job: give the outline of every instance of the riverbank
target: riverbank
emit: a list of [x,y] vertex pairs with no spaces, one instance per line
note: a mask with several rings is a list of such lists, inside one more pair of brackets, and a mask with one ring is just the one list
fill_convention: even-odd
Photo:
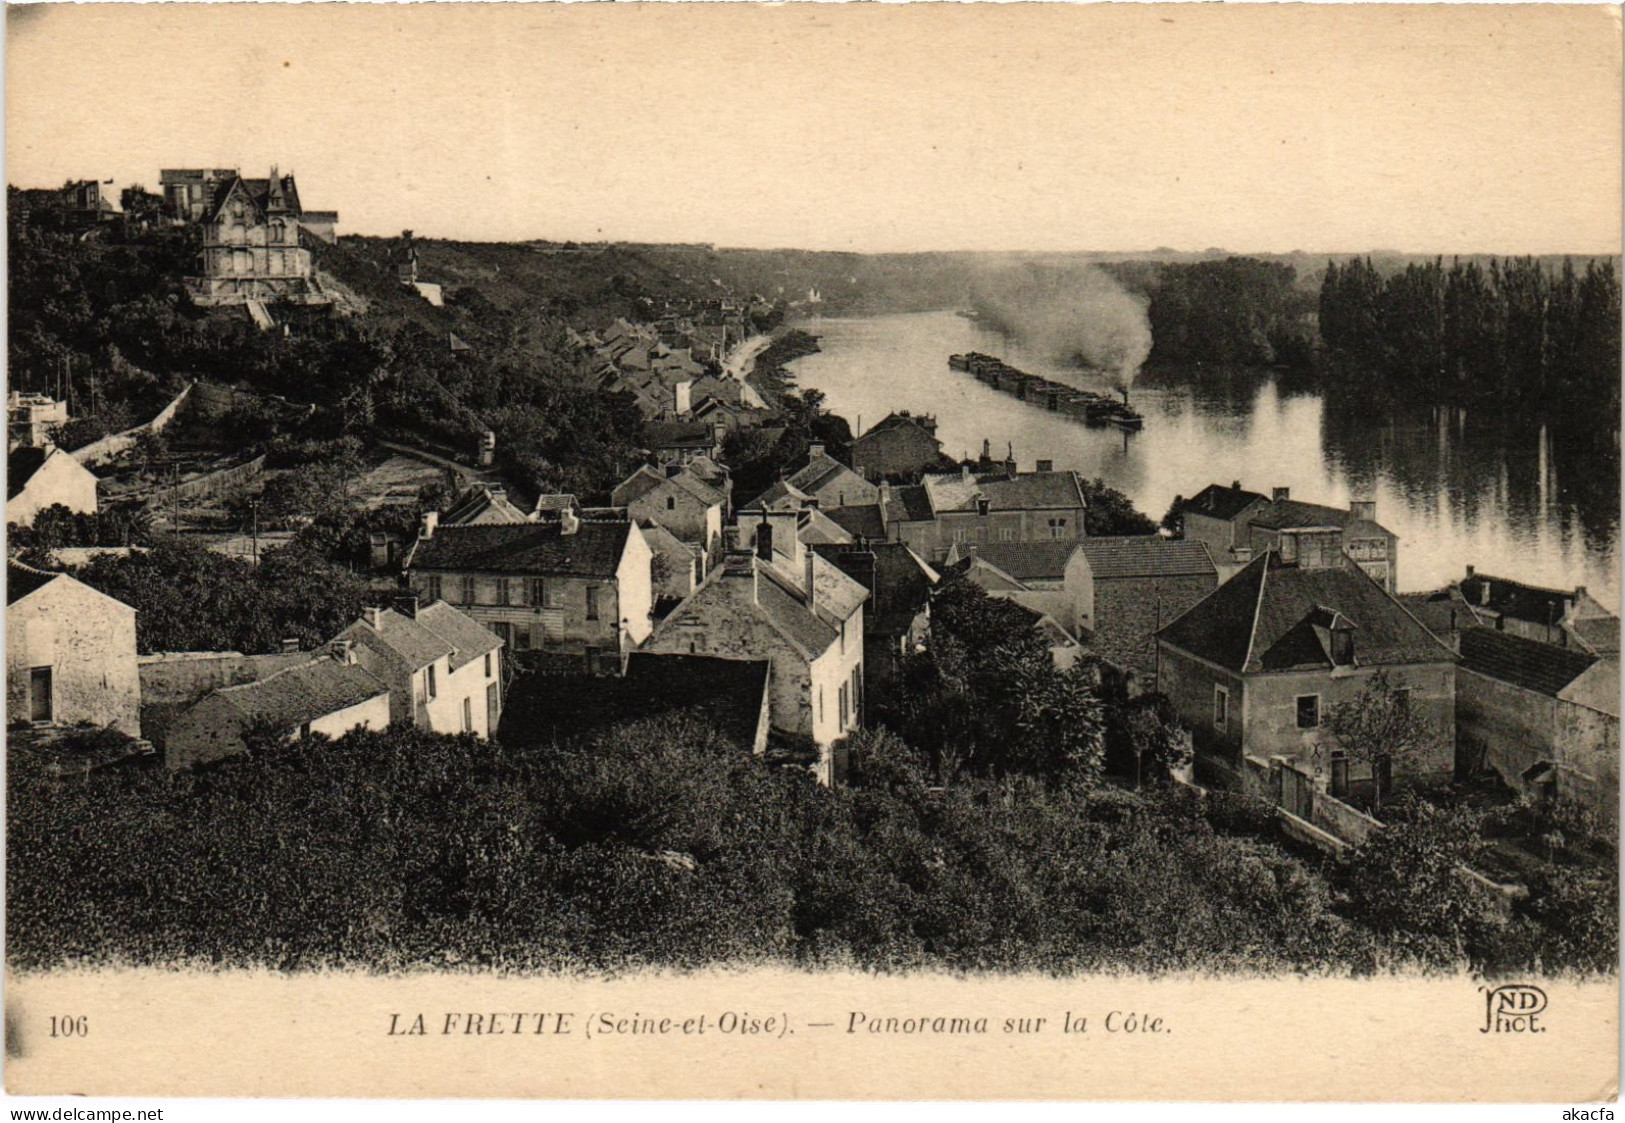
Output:
[[788,364],[800,358],[819,353],[821,349],[818,337],[800,329],[791,328],[778,335],[757,355],[747,381],[771,408],[782,408],[784,395],[797,390],[794,375],[787,368]]

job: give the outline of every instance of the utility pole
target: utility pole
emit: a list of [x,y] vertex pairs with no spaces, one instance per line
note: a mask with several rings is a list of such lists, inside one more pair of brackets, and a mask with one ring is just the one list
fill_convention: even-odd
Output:
[[254,499],[251,503],[251,508],[253,519],[253,528],[252,532],[253,540],[253,561],[257,565],[259,561],[258,526],[258,501]]

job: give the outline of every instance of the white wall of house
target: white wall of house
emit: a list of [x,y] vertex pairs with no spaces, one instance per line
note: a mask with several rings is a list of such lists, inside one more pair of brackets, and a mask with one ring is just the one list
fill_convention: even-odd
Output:
[[389,695],[383,692],[359,704],[327,714],[310,722],[310,732],[323,734],[336,738],[357,728],[383,729],[390,724]]
[[62,725],[87,721],[99,726],[110,725],[133,736],[140,736],[140,679],[136,648],[136,610],[69,577],[61,576],[8,606],[6,620],[7,707],[10,720],[30,720],[49,689],[49,720]]
[[59,503],[76,513],[93,514],[98,511],[97,478],[68,454],[60,451],[52,451],[19,493],[7,502],[6,522],[28,527],[40,511]]
[[640,529],[634,524],[630,528],[627,540],[616,575],[616,597],[620,619],[624,621],[626,640],[630,646],[640,645],[649,637],[653,627],[652,616],[654,601],[652,582],[652,552]]

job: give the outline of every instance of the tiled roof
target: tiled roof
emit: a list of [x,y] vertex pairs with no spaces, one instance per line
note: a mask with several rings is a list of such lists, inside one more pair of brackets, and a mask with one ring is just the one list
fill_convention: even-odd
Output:
[[779,480],[754,499],[744,510],[762,510],[781,503],[786,499],[793,500],[797,506],[803,506],[812,498],[808,494],[786,480]]
[[931,498],[925,486],[917,484],[891,487],[889,491],[890,498],[886,499],[883,492],[882,515],[888,525],[894,522],[920,522],[931,521],[934,517]]
[[715,445],[715,432],[710,424],[699,422],[653,422],[645,425],[645,435],[654,448],[709,448]]
[[1454,588],[1426,592],[1402,593],[1395,598],[1433,634],[1448,641],[1459,630],[1478,626],[1478,621]]
[[487,488],[478,487],[471,490],[457,503],[441,515],[440,526],[462,525],[479,523],[487,525],[507,523],[520,523],[529,521],[525,513],[502,496],[492,494]]
[[1479,574],[1464,578],[1459,587],[1465,600],[1476,609],[1486,608],[1505,616],[1543,626],[1555,625],[1562,620],[1574,595],[1573,591],[1542,588],[1510,580]]
[[1341,528],[1348,524],[1353,518],[1351,511],[1288,499],[1272,501],[1249,520],[1251,525],[1272,529],[1327,526]]
[[629,521],[603,522],[580,520],[576,532],[565,536],[559,523],[452,527],[439,529],[431,539],[419,540],[408,560],[409,568],[480,572],[515,575],[613,577],[617,572],[631,528]]
[[454,652],[455,645],[415,619],[388,608],[378,614],[378,626],[374,627],[365,616],[343,630],[335,639],[358,642],[381,654],[390,655],[414,671]]
[[1318,633],[1339,614],[1354,627],[1356,664],[1367,666],[1450,661],[1455,654],[1400,606],[1384,589],[1347,560],[1335,567],[1305,568],[1283,564],[1273,551],[1265,551],[1224,584],[1158,633],[1160,638],[1188,652],[1239,673],[1328,667],[1332,664]]
[[1216,484],[1210,484],[1195,496],[1185,501],[1181,509],[1221,520],[1232,520],[1255,501],[1268,501],[1268,497],[1261,494],[1243,489],[1238,485],[1227,487]]
[[897,636],[906,632],[916,616],[929,602],[931,590],[940,580],[940,575],[904,544],[892,542],[872,542],[861,548],[839,545],[820,546],[816,548],[820,557],[834,565],[858,583],[869,587],[864,577],[868,559],[873,558],[873,586],[865,606],[865,632]]
[[1073,556],[1084,544],[1077,540],[1017,542],[995,542],[976,546],[976,555],[1018,581],[1041,580],[1059,580],[1064,577],[1067,565]]
[[843,475],[857,475],[848,466],[824,454],[809,459],[808,464],[789,476],[787,482],[802,491],[812,493]]
[[1585,672],[1561,690],[1558,696],[1562,700],[1589,707],[1617,718],[1620,716],[1620,684],[1619,661],[1614,658],[1603,658],[1598,660]]
[[6,592],[8,605],[37,590],[52,581],[64,575],[40,570],[8,558],[7,567]]
[[1078,509],[1086,506],[1079,479],[1075,471],[1060,471],[1019,473],[1012,478],[999,473],[979,476],[967,481],[962,475],[926,475],[923,480],[935,511],[974,510],[977,495],[987,499],[991,510]]
[[653,640],[678,628],[682,619],[721,611],[742,618],[755,618],[781,635],[809,659],[817,657],[839,638],[839,621],[850,617],[868,596],[866,589],[823,559],[814,557],[814,579],[817,592],[816,611],[808,607],[804,593],[773,567],[751,558],[750,565],[757,578],[753,583],[748,572],[739,576],[720,568],[658,624]]
[[443,601],[435,601],[419,609],[416,619],[419,624],[454,648],[449,662],[451,670],[455,671],[501,646],[501,640],[478,622]]
[[326,657],[281,671],[262,680],[238,686],[220,688],[216,693],[249,719],[267,721],[282,729],[294,729],[306,723],[359,704],[387,692],[384,684],[361,666],[344,664]]
[[1542,694],[1554,697],[1589,668],[1596,660],[1594,656],[1487,628],[1471,628],[1461,634],[1462,666],[1468,670]]
[[1079,543],[1088,559],[1091,573],[1097,579],[1140,577],[1217,576],[1217,571],[1205,544],[1198,540],[1165,539],[1157,535],[1141,536],[1088,537]]
[[1618,654],[1620,650],[1620,622],[1618,617],[1584,617],[1572,621],[1571,627],[1581,641],[1599,654]]
[[854,537],[877,541],[886,539],[886,528],[879,503],[833,507],[825,509],[824,513]]
[[815,508],[808,508],[801,511],[797,536],[806,545],[846,543],[852,541],[852,535],[840,524],[831,518],[826,513]]
[[726,498],[722,493],[685,466],[682,470],[669,475],[649,465],[642,465],[613,490],[615,503],[624,506],[642,497],[667,482],[708,506],[721,505]]

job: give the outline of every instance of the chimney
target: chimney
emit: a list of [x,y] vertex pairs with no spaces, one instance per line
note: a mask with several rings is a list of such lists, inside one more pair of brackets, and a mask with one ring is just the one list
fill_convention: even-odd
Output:
[[1054,462],[1050,459],[1039,459],[1036,463],[1036,471],[1042,473],[1052,472],[1054,469]]
[[1282,501],[1286,501],[1290,499],[1290,487],[1275,487],[1272,492],[1272,500],[1277,502]]
[[1475,575],[1475,566],[1471,564],[1467,564],[1465,574],[1467,579],[1472,579]]
[[815,578],[815,550],[805,550],[804,579],[808,608],[816,612],[817,600]]
[[1490,603],[1491,589],[1491,583],[1487,580],[1483,580],[1480,585],[1481,593],[1480,600],[1481,606],[1487,607]]
[[419,596],[413,592],[394,597],[393,606],[396,611],[407,618],[415,619],[418,613],[419,605]]
[[281,652],[284,654],[290,654],[297,653],[300,649],[300,641],[296,638],[284,638],[281,642]]
[[367,605],[362,612],[366,623],[376,631],[380,631],[382,626],[382,610],[379,606],[373,605]]
[[773,528],[765,516],[758,525],[755,532],[755,556],[763,561],[771,563],[773,552]]
[[682,473],[683,467],[682,463],[672,462],[664,465],[664,473],[666,478],[674,478]]
[[1376,522],[1376,503],[1374,499],[1362,499],[1350,501],[1350,514],[1353,519],[1371,522]]
[[1241,484],[1239,480],[1234,480],[1231,486],[1232,490],[1239,491],[1241,490]]
[[561,536],[573,536],[579,530],[580,520],[571,508],[566,507],[560,510],[560,522]]
[[423,514],[419,532],[420,539],[432,539],[438,527],[439,513],[437,509]]
[[981,456],[983,462],[991,462],[991,451],[990,440],[984,438]]
[[808,451],[809,459],[816,459],[825,455],[825,443],[821,441],[814,441],[809,444]]
[[493,499],[502,500],[506,500],[506,489],[504,484],[488,484],[486,487],[487,494]]
[[972,468],[967,464],[961,464],[961,478],[963,483],[968,485],[975,482]]
[[889,503],[892,499],[892,484],[888,481],[882,480],[879,485],[879,496],[882,504]]
[[330,649],[330,654],[335,661],[345,665],[355,665],[357,661],[353,641],[345,639],[334,641]]

